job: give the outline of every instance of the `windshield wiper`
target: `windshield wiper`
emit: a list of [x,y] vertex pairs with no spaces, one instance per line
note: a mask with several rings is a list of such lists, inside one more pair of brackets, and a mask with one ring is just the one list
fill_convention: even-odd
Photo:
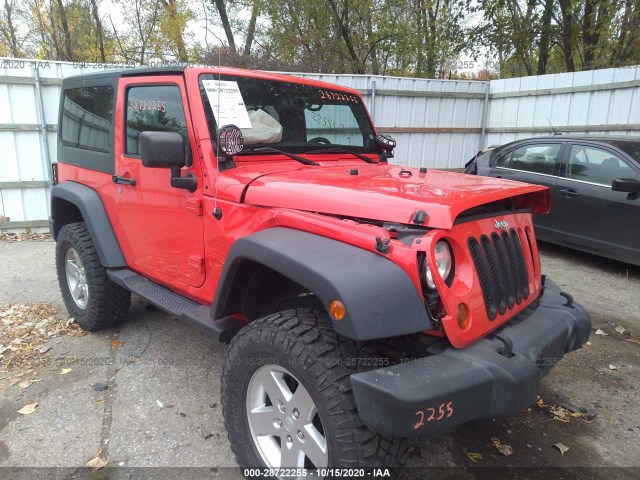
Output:
[[262,152],[268,152],[279,153],[306,165],[320,166],[319,164],[313,161],[299,156],[291,153],[274,148],[270,147],[258,147],[254,148],[246,149],[238,153],[237,155],[242,155],[243,153]]
[[344,153],[348,153],[368,163],[374,164],[378,163],[373,160],[365,156],[351,150],[347,149],[343,147],[327,147],[313,150],[305,153],[316,153],[327,152]]

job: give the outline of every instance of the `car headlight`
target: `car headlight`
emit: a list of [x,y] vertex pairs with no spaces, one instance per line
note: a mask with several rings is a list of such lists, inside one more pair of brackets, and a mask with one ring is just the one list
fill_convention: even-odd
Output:
[[[436,265],[438,273],[444,281],[448,280],[452,270],[453,259],[451,249],[447,242],[441,240],[437,242],[434,250]],[[429,266],[427,261],[424,262],[425,268],[425,279],[428,287],[435,290],[436,286],[433,277],[432,269]]]

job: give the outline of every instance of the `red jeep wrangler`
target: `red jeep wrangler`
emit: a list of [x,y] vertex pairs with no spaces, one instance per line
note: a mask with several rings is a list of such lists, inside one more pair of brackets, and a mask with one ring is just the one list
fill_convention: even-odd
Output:
[[387,164],[396,143],[389,136],[377,134],[360,95],[354,90],[310,80],[246,70],[210,68],[114,70],[68,78],[63,81],[59,117],[57,184],[52,191],[52,223],[60,288],[69,312],[82,327],[90,331],[118,324],[126,318],[132,292],[173,315],[230,344],[222,378],[222,402],[229,439],[239,466],[265,468],[364,468],[400,466],[406,437],[439,435],[477,418],[517,414],[535,401],[540,378],[566,353],[581,347],[590,336],[590,315],[542,274],[531,215],[548,213],[551,203],[547,188],[516,182]]

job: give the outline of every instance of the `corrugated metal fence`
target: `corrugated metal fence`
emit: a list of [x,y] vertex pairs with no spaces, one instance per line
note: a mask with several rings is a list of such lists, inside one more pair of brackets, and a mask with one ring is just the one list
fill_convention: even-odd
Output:
[[[549,121],[558,131],[567,132],[630,134],[640,130],[640,67],[634,67],[483,82],[439,80],[357,75],[298,74],[298,75],[348,86],[362,93],[379,131],[393,134],[398,141],[395,162],[403,165],[442,168],[460,168],[478,149],[520,138],[553,133]],[[46,228],[49,208],[50,163],[55,160],[58,104],[62,78],[95,70],[105,66],[9,59],[0,59],[0,220],[0,229]]]
[[531,136],[553,134],[551,123],[557,132],[593,134],[637,134],[640,129],[640,66],[631,67],[508,79],[491,81],[486,145],[496,145]]

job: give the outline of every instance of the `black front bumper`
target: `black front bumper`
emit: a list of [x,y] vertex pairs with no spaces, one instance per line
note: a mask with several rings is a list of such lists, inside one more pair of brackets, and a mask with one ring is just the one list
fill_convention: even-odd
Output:
[[[588,340],[591,327],[591,317],[581,306],[573,302],[550,280],[546,278],[544,294],[531,306],[492,334],[463,349],[457,349],[444,342],[431,349],[431,356],[350,376],[360,418],[369,428],[384,435],[395,437],[434,436],[450,431],[471,420],[488,417],[517,415],[536,401],[540,380],[566,353],[579,348]],[[512,356],[504,356],[505,345],[512,341]]]

